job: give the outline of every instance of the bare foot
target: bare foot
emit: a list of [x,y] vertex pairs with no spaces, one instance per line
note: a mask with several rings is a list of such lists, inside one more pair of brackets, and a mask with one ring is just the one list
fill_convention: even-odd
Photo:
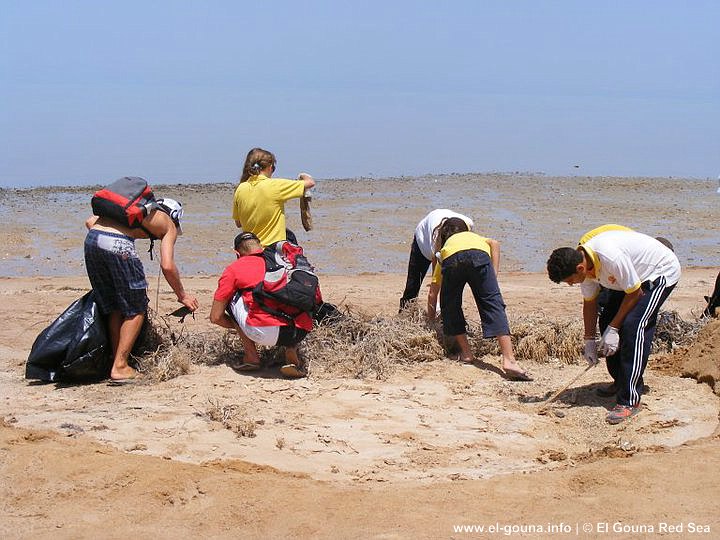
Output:
[[503,360],[503,370],[508,378],[512,380],[531,381],[532,377],[514,360]]

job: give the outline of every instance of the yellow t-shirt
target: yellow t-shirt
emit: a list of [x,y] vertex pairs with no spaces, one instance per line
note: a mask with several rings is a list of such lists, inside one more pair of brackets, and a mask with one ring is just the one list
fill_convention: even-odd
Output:
[[582,245],[584,244],[594,237],[603,232],[611,230],[620,230],[629,231],[633,230],[625,226],[614,224],[607,224],[598,227],[584,234],[579,241],[577,245]]
[[284,203],[288,200],[301,197],[304,193],[304,185],[302,181],[269,178],[261,174],[256,176],[252,176],[245,182],[240,183],[235,191],[233,206],[233,219],[240,222],[244,231],[252,232],[257,235],[262,245],[267,246],[286,238],[286,225],[284,211]]
[[439,253],[440,257],[436,264],[433,272],[432,281],[433,284],[439,284],[442,280],[441,262],[458,252],[467,250],[476,249],[483,251],[491,256],[491,247],[487,241],[488,239],[470,231],[453,234],[444,244]]

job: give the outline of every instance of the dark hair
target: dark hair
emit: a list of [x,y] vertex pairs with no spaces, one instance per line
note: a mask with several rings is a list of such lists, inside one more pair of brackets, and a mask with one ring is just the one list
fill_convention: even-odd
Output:
[[433,241],[434,251],[438,252],[449,238],[456,233],[469,231],[469,228],[467,224],[463,219],[456,217],[452,217],[448,218],[444,218],[437,227],[433,230]]
[[250,232],[244,232],[237,235],[234,240],[234,249],[240,252],[247,251],[247,244],[250,244],[252,242],[260,243],[259,239],[254,233]]
[[272,167],[273,171],[274,171],[277,162],[275,156],[270,152],[261,148],[253,148],[248,153],[245,162],[240,180],[241,183],[247,181],[251,176],[255,176],[268,167]]
[[551,254],[547,262],[547,269],[549,278],[555,283],[559,283],[577,272],[577,265],[581,264],[583,260],[583,256],[581,252],[575,249],[568,247],[562,247],[554,250]]
[[655,239],[672,251],[674,252],[674,247],[672,243],[667,239],[663,237],[656,237]]

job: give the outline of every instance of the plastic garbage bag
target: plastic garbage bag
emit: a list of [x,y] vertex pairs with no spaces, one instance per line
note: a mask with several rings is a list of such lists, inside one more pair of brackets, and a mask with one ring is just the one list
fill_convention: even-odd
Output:
[[94,292],[90,291],[82,297],[71,304],[55,321],[38,335],[31,349],[26,365],[25,378],[47,381],[71,380],[78,381],[100,380],[109,377],[111,365],[110,350],[105,321],[94,299]]

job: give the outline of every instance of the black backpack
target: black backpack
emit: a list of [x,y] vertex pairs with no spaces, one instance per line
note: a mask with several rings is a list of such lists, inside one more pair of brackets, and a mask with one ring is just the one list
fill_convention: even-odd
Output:
[[259,306],[267,312],[280,317],[290,322],[301,312],[312,313],[320,303],[319,282],[318,277],[304,255],[302,247],[287,241],[280,241],[266,248],[261,256],[264,258],[266,271],[264,279],[253,288],[253,297]]

